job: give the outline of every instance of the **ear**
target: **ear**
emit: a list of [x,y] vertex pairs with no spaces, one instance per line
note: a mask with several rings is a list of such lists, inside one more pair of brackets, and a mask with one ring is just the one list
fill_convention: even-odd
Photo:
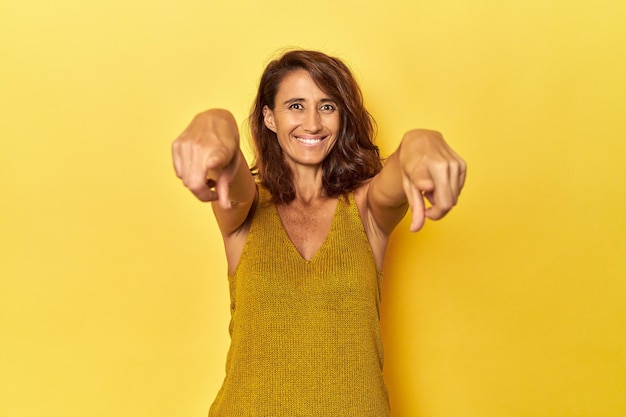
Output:
[[273,111],[266,105],[263,108],[264,123],[266,127],[275,133],[276,133],[276,129],[274,119]]

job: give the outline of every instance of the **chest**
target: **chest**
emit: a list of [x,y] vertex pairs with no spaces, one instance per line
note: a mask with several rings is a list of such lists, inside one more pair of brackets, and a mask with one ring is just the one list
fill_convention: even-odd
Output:
[[277,206],[278,215],[285,231],[294,246],[300,254],[306,260],[310,260],[324,243],[330,231],[337,207],[337,199],[329,199],[329,200],[313,205],[294,204]]

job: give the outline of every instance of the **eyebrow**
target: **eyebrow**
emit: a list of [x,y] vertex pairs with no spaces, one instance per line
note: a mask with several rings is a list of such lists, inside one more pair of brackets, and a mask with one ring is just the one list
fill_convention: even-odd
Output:
[[[292,104],[298,102],[304,102],[307,100],[304,98],[290,98],[282,103],[283,105],[287,105]],[[328,97],[329,98],[324,98],[319,101],[321,103],[335,103],[335,105],[337,101],[333,99]]]

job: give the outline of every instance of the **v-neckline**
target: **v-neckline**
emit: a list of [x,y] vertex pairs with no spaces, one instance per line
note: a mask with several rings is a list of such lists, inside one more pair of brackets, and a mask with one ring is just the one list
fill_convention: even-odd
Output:
[[274,204],[274,209],[280,225],[281,230],[290,246],[292,252],[300,259],[307,264],[313,262],[318,256],[326,246],[331,234],[335,228],[335,224],[337,220],[340,204],[339,197],[336,202],[334,211],[333,216],[331,220],[330,225],[322,242],[318,248],[314,251],[312,256],[310,259],[306,259],[303,255],[298,249],[288,233],[284,223],[277,206]]

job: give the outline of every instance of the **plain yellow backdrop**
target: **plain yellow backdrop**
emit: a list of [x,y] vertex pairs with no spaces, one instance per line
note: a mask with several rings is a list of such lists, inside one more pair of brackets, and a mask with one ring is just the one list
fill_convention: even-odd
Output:
[[344,58],[353,68],[379,127],[378,141],[386,156],[395,149],[404,131],[416,126],[439,129],[469,164],[469,177],[458,207],[440,222],[429,222],[421,233],[409,234],[407,220],[397,229],[386,260],[383,317],[386,357],[385,371],[395,417],[626,416],[626,23],[625,1],[497,0],[287,2],[279,1],[9,0],[0,5],[0,417],[205,416],[221,383],[228,341],[228,303],[224,254],[209,206],[197,202],[175,178],[170,161],[170,144],[197,111],[216,106],[229,108],[244,123],[262,68],[280,48],[295,46],[318,49]]

